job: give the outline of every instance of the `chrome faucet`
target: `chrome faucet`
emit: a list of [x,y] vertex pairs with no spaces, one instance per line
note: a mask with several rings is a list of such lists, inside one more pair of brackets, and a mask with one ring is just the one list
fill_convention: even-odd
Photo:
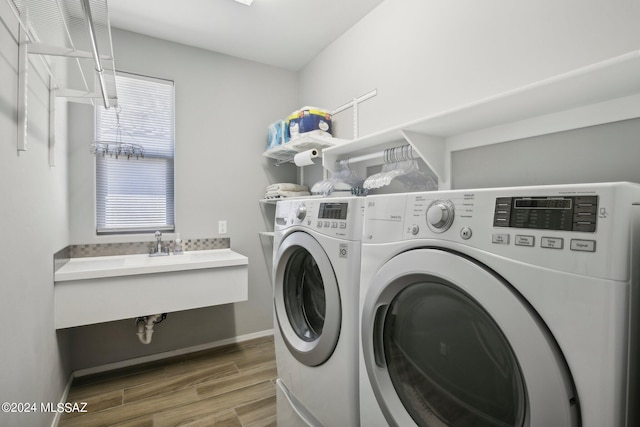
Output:
[[156,239],[157,245],[155,249],[155,250],[152,248],[149,255],[152,256],[156,256],[169,255],[169,251],[163,251],[162,240],[162,234],[160,231],[156,231],[154,235]]
[[160,231],[156,231],[155,233],[155,237],[157,242],[157,252],[162,252],[162,234]]

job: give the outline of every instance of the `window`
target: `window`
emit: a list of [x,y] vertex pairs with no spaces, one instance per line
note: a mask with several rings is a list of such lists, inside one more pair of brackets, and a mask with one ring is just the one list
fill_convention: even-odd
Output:
[[175,230],[174,208],[174,82],[118,72],[116,79],[118,90],[118,108],[95,107],[96,141],[118,141],[142,145],[145,155],[139,159],[104,155],[96,155],[96,225],[98,234],[149,232],[157,230],[170,231]]

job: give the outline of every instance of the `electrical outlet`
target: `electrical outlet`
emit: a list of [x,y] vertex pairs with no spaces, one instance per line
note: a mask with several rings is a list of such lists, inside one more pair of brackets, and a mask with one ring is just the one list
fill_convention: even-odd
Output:
[[227,232],[227,221],[225,220],[218,222],[218,233],[221,234],[226,234]]

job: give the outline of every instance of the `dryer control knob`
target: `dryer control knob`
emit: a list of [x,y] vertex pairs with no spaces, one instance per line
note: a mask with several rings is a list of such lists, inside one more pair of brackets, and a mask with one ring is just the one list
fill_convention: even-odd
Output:
[[455,209],[453,203],[448,200],[436,200],[430,204],[427,210],[426,215],[427,224],[432,231],[439,233],[441,233],[449,229],[453,222]]
[[296,213],[296,217],[298,221],[302,221],[306,217],[307,211],[306,206],[303,204],[301,204],[297,209]]

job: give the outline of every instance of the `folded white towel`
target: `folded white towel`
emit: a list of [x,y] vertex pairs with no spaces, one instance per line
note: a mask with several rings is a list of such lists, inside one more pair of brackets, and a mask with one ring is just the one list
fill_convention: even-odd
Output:
[[292,183],[278,183],[270,185],[266,188],[266,192],[279,191],[279,190],[286,191],[302,191],[309,192],[309,187],[305,185],[301,185]]
[[291,197],[297,197],[308,196],[311,194],[307,191],[290,191],[278,190],[276,191],[270,191],[265,194],[265,199],[275,199]]

